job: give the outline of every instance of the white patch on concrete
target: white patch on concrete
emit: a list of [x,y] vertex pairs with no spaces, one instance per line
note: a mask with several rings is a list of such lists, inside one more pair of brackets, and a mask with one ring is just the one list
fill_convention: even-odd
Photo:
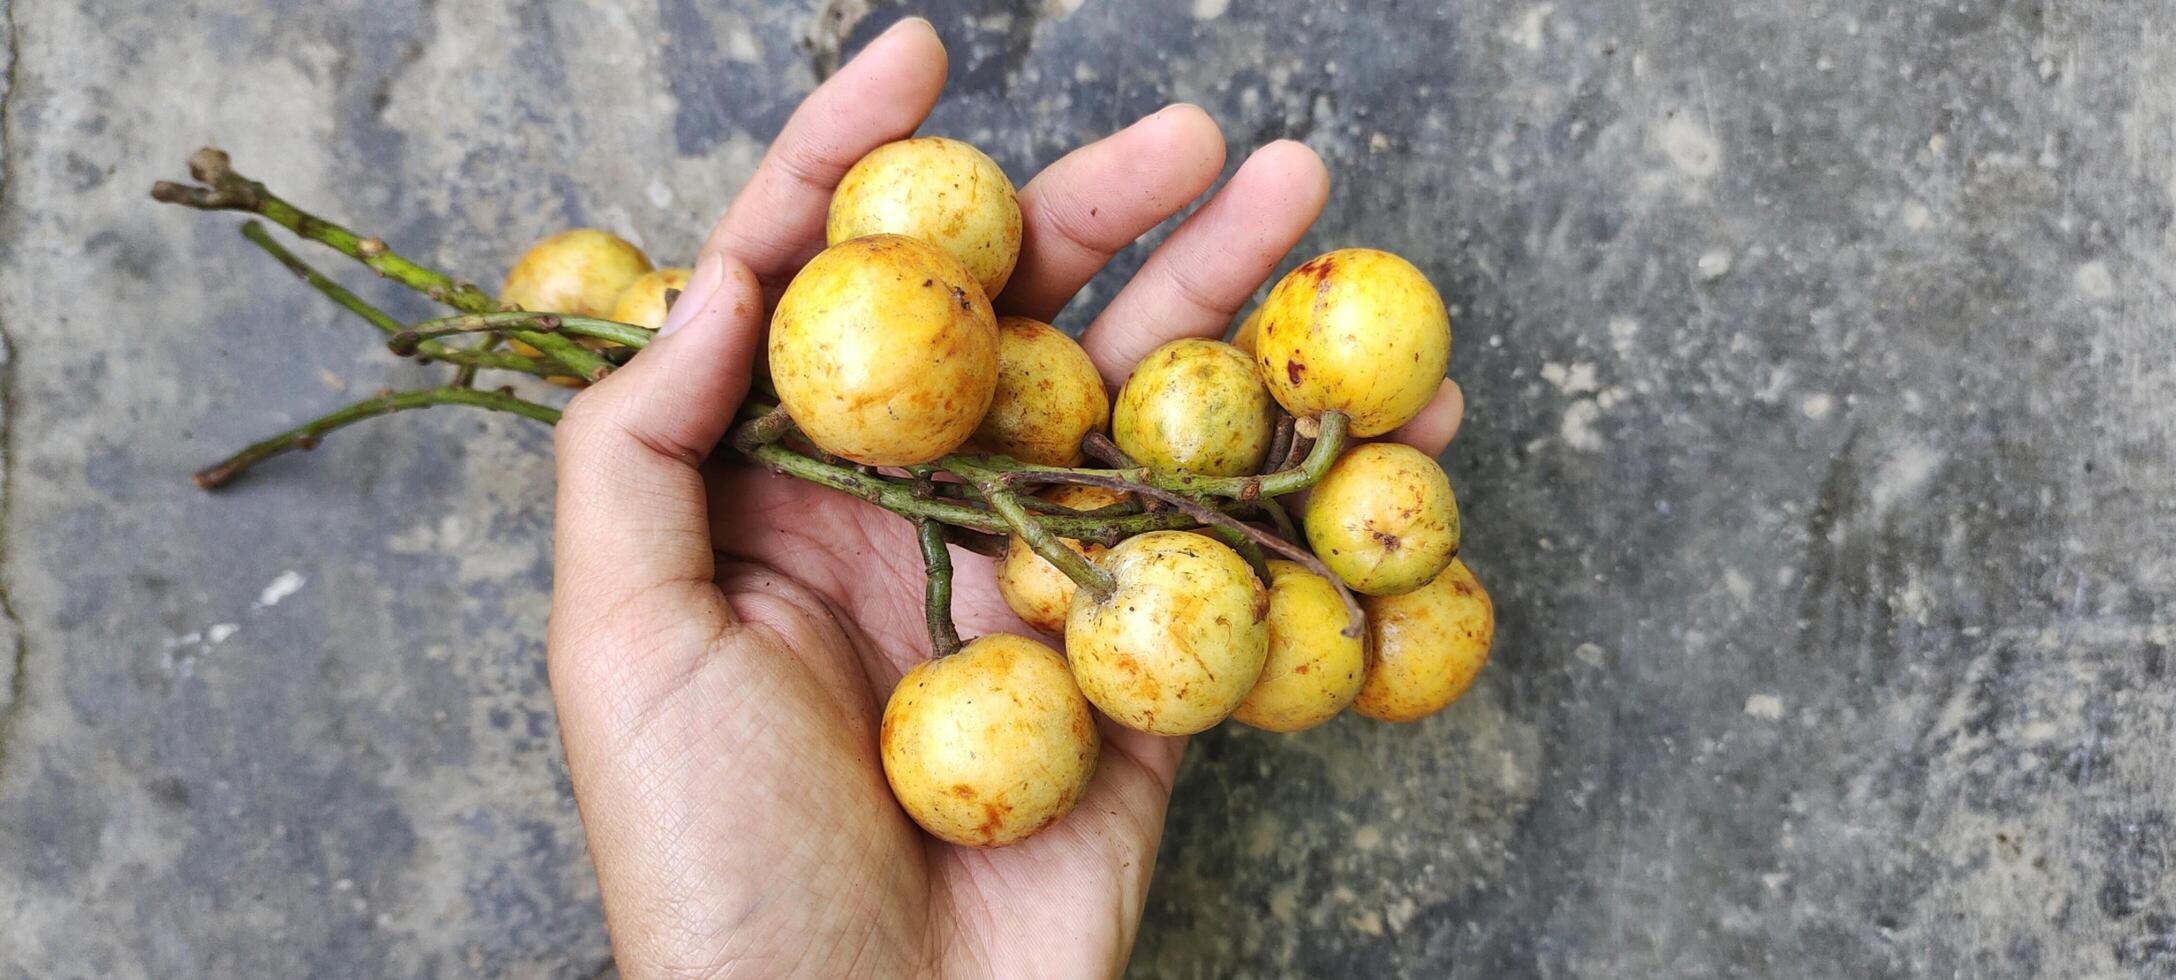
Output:
[[2114,292],[2113,278],[2105,263],[2099,260],[2093,260],[2080,265],[2073,273],[2073,284],[2077,291],[2088,299],[2099,300],[2109,298]]
[[1906,229],[1914,231],[1924,230],[1932,220],[1932,211],[1923,204],[1913,201],[1905,204],[1901,210],[1900,220]]
[[1766,720],[1779,720],[1783,717],[1784,707],[1780,698],[1771,694],[1758,694],[1750,696],[1746,701],[1743,710],[1745,715]]
[[1599,668],[1605,666],[1605,651],[1597,644],[1589,642],[1578,645],[1573,651],[1574,657],[1589,666]]
[[1726,249],[1715,249],[1707,252],[1698,257],[1695,264],[1696,274],[1702,282],[1711,282],[1717,280],[1728,274],[1733,264],[1732,254]]
[[1700,178],[1710,177],[1720,169],[1721,149],[1714,136],[1688,113],[1681,111],[1661,126],[1659,137],[1661,148],[1675,166],[1686,174]]
[[1817,393],[1806,396],[1801,402],[1800,411],[1807,419],[1818,420],[1824,419],[1830,415],[1834,406],[1834,401],[1831,395],[1823,393]]
[[1551,383],[1562,393],[1568,395],[1578,395],[1599,390],[1600,386],[1596,376],[1596,366],[1590,363],[1579,362],[1568,365],[1545,361],[1540,373],[1543,379]]
[[306,577],[296,570],[288,570],[282,572],[263,588],[257,601],[257,606],[269,608],[300,591],[306,583]]
[[1726,568],[1723,573],[1723,580],[1726,591],[1740,604],[1749,604],[1752,598],[1752,584],[1748,577],[1736,568]]
[[675,196],[670,186],[659,178],[653,176],[646,189],[646,197],[653,207],[661,209],[669,207],[674,200]]
[[1637,320],[1629,317],[1618,316],[1611,318],[1608,324],[1608,330],[1614,343],[1621,349],[1631,344],[1640,332],[1641,326]]
[[1601,407],[1593,401],[1581,400],[1567,407],[1562,418],[1559,434],[1564,443],[1574,449],[1599,453],[1605,446],[1605,441],[1593,427],[1601,414]]
[[317,372],[318,379],[327,389],[336,393],[347,391],[347,381],[340,375],[326,368],[319,368]]
[[1229,0],[1193,0],[1191,11],[1193,17],[1198,20],[1212,20],[1222,16],[1227,10],[1229,6]]
[[231,623],[218,623],[206,629],[204,636],[205,642],[211,645],[216,645],[222,643],[237,633],[240,628],[239,624]]
[[1938,450],[1923,445],[1909,444],[1902,447],[1879,466],[1873,476],[1870,491],[1872,509],[1876,518],[1883,517],[1899,503],[1915,498],[1924,493],[1936,472],[1946,460],[1946,456]]
[[726,38],[725,52],[730,60],[746,64],[760,64],[762,60],[762,52],[759,41],[752,31],[737,26]]
[[1526,10],[1515,27],[1507,33],[1508,40],[1528,50],[1539,50],[1545,41],[1545,30],[1548,19],[1555,9],[1555,4],[1543,3]]

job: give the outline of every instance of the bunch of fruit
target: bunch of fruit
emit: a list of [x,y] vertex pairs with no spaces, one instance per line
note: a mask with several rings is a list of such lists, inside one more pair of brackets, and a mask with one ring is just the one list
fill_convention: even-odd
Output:
[[[1010,180],[986,154],[958,140],[919,137],[882,146],[849,170],[830,203],[826,248],[795,275],[772,311],[766,365],[730,439],[735,449],[773,470],[860,496],[915,523],[925,559],[931,658],[905,674],[882,714],[881,760],[896,798],[919,825],[946,841],[984,847],[1014,842],[1053,824],[1075,805],[1096,769],[1099,713],[1125,727],[1165,736],[1199,733],[1229,718],[1272,732],[1304,731],[1350,708],[1370,718],[1408,722],[1438,711],[1466,692],[1488,655],[1494,616],[1488,595],[1457,556],[1461,522],[1450,482],[1435,460],[1401,443],[1364,441],[1410,421],[1439,389],[1452,341],[1445,303],[1421,272],[1397,255],[1354,247],[1311,258],[1276,283],[1231,341],[1177,339],[1144,356],[1113,399],[1086,353],[1065,333],[1034,319],[995,316],[990,300],[1010,278],[1021,247],[1021,212]],[[520,259],[495,300],[295,208],[202,153],[191,164],[203,188],[162,183],[154,195],[189,206],[254,211],[464,310],[465,315],[388,329],[394,350],[477,368],[507,369],[582,385],[646,344],[689,271],[655,268],[635,246],[586,228],[545,239]],[[1032,628],[1063,640],[1065,654],[1028,635],[992,634],[961,644],[949,611],[952,545],[993,556],[1004,601]],[[351,420],[338,413],[250,448],[199,476],[208,487]],[[551,409],[462,386],[468,395],[433,398],[545,417]],[[262,237],[253,239],[352,310],[365,308]],[[455,334],[482,334],[484,344],[454,346]]]

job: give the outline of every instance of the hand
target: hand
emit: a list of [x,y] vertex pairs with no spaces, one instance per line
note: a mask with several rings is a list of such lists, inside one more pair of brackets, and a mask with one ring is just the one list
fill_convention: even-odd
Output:
[[[927,655],[919,555],[908,523],[860,500],[711,456],[749,384],[768,303],[821,246],[829,192],[851,164],[876,145],[912,134],[943,88],[946,52],[926,21],[899,23],[806,99],[712,234],[663,335],[626,367],[574,399],[558,429],[558,519],[549,666],[569,763],[620,968],[628,975],[1114,975],[1132,946],[1183,741],[1106,727],[1099,771],[1077,810],[1050,830],[1008,849],[959,849],[923,835],[891,798],[877,755],[881,707],[904,670]],[[1304,145],[1279,141],[1257,151],[1218,194],[1176,229],[1082,338],[1114,389],[1140,355],[1172,337],[1220,334],[1323,208],[1327,172]],[[1061,159],[1022,189],[1025,248],[998,310],[1049,320],[1120,249],[1206,192],[1225,162],[1221,134],[1200,109],[1179,104]],[[1000,601],[987,559],[960,553],[954,606],[963,635],[1027,630]],[[1447,381],[1439,398],[1398,436],[1435,455],[1447,443],[1461,416],[1459,392]]]

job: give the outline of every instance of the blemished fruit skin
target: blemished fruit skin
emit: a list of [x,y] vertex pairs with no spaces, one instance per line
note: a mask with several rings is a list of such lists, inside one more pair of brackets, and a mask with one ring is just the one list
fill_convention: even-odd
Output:
[[1233,718],[1252,727],[1277,732],[1297,732],[1320,725],[1346,708],[1359,693],[1366,672],[1365,638],[1343,636],[1351,620],[1336,587],[1329,580],[1294,562],[1271,559],[1267,564],[1271,575],[1268,621],[1268,650],[1262,673],[1251,691],[1233,712]]
[[1398,255],[1373,249],[1352,248],[1332,251],[1302,264],[1274,286],[1253,317],[1257,322],[1253,356],[1272,395],[1290,414],[1309,421],[1334,408],[1350,416],[1350,433],[1364,437],[1388,432],[1416,416],[1438,392],[1450,355],[1451,331],[1445,303],[1423,273]]
[[[1071,598],[1077,587],[1072,579],[1033,551],[1025,541],[1015,535],[1009,538],[1005,554],[996,563],[997,588],[1009,608],[1032,628],[1052,636],[1063,636]],[[1080,511],[1096,510],[1128,499],[1125,493],[1100,487],[1067,484],[1047,491],[1040,495],[1050,501]],[[1063,543],[1094,561],[1108,550],[1104,545],[1060,538]]]
[[1187,338],[1167,343],[1144,356],[1119,392],[1112,414],[1112,439],[1134,460],[1154,469],[1208,476],[1240,476],[1258,471],[1268,451],[1275,429],[1275,406],[1246,355],[1231,345],[1209,339]]
[[939,247],[969,268],[987,296],[996,297],[1010,279],[1018,258],[1022,239],[1022,215],[1012,183],[992,159],[968,143],[940,137],[921,137],[878,146],[849,169],[832,196],[825,230],[829,245],[872,234],[903,234]]
[[693,271],[686,267],[663,267],[645,273],[622,291],[607,319],[655,330],[662,326],[668,310],[665,300],[665,290],[685,290]]
[[1495,617],[1490,597],[1463,561],[1454,560],[1443,573],[1425,586],[1400,596],[1363,598],[1369,641],[1369,666],[1352,710],[1366,717],[1393,722],[1415,721],[1442,709],[1464,695],[1489,657]]
[[1333,463],[1309,496],[1303,524],[1311,547],[1319,559],[1356,592],[1374,596],[1393,595],[1413,590],[1435,578],[1457,555],[1462,529],[1455,496],[1446,475],[1435,461],[1412,447],[1396,443],[1367,443],[1352,448]]
[[1226,719],[1253,687],[1268,655],[1268,593],[1239,554],[1214,539],[1186,531],[1154,531],[1131,537],[1115,546],[1097,563],[1115,579],[1115,588],[1105,597],[1082,588],[1072,597],[1065,634],[1067,652],[1083,693],[1106,715],[1129,728],[1160,735],[1184,735],[1203,731]]
[[998,378],[992,403],[974,434],[978,443],[990,451],[1034,464],[1074,467],[1084,459],[1080,441],[1090,432],[1105,429],[1110,417],[1110,397],[1091,359],[1071,337],[1047,324],[1030,318],[1006,316],[998,319],[1000,338]]
[[930,245],[899,235],[876,235],[843,242],[819,253],[792,279],[773,312],[768,350],[770,373],[781,402],[802,433],[823,450],[859,463],[900,466],[929,462],[960,446],[973,432],[992,400],[998,371],[998,338],[994,315],[981,290],[958,262]]
[[1095,773],[1100,741],[1094,718],[1064,660],[1050,647],[1020,635],[992,634],[978,638],[951,655],[923,662],[904,675],[885,706],[880,731],[880,752],[886,778],[900,804],[917,824],[938,838],[961,846],[992,847],[1013,843],[1053,825],[1075,806]]

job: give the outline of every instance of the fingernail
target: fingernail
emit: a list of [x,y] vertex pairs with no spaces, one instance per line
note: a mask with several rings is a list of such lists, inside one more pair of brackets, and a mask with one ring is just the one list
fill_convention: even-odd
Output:
[[714,253],[704,255],[699,259],[687,285],[672,305],[659,331],[659,337],[670,335],[693,320],[700,311],[712,301],[724,278],[724,266],[722,258]]
[[933,23],[924,17],[918,16],[909,16],[898,21],[884,31],[884,35],[895,33],[912,25],[918,25],[922,28],[934,34],[935,30]]

